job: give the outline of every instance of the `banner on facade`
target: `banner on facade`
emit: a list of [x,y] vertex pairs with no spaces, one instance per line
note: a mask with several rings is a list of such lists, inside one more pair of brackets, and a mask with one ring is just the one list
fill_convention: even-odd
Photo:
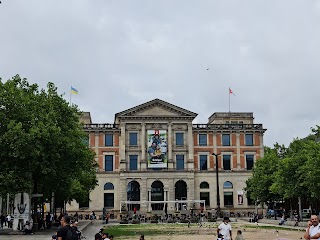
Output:
[[148,168],[167,168],[167,134],[166,130],[149,130],[147,131],[148,147]]
[[244,204],[243,201],[244,200],[243,197],[244,192],[243,191],[239,191],[237,192],[238,198],[238,205],[243,205]]

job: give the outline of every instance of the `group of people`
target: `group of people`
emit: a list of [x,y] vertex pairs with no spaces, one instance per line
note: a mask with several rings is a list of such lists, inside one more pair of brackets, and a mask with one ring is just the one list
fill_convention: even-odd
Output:
[[114,238],[114,236],[113,235],[109,235],[109,234],[102,231],[105,229],[101,228],[99,232],[95,235],[95,240],[104,240],[102,239],[109,240],[113,240]]
[[0,226],[2,230],[4,226],[8,226],[8,228],[12,228],[13,220],[12,216],[9,214],[6,216],[2,213],[0,217]]
[[[229,217],[224,217],[223,222],[218,226],[217,233],[218,237],[217,240],[232,240],[232,228],[229,222]],[[237,235],[235,239],[236,240],[244,240],[243,236],[242,235],[242,231],[240,230],[237,231]]]
[[61,225],[58,229],[55,235],[52,236],[52,240],[65,240],[69,239],[74,240],[80,240],[81,238],[81,231],[78,230],[77,226],[77,222],[73,221],[71,221],[71,217],[67,215],[63,215],[61,219]]

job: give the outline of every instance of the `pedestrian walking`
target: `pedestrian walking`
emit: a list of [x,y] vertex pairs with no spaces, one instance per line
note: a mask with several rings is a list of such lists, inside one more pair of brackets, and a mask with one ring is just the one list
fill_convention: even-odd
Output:
[[231,226],[229,222],[229,217],[224,217],[223,222],[224,223],[221,223],[218,227],[217,232],[218,236],[219,234],[223,235],[224,238],[222,239],[227,240],[232,240],[232,230]]

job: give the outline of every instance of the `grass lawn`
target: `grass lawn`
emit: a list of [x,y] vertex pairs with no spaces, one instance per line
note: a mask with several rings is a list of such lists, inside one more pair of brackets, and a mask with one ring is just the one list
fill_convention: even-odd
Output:
[[[187,240],[193,237],[190,236],[201,235],[203,239],[212,238],[212,236],[214,240],[214,235],[216,235],[218,223],[210,223],[206,222],[208,223],[203,223],[203,227],[199,227],[199,225],[194,223],[188,228],[188,224],[140,224],[116,225],[106,226],[104,231],[112,235],[116,236],[116,239],[138,239],[137,237],[141,235],[149,236],[148,240],[149,239],[161,239],[160,235],[166,239],[176,239]],[[260,237],[259,239],[263,239],[263,235],[274,234],[276,229],[281,231],[279,232],[287,232],[282,234],[287,237],[288,231],[294,234],[293,231],[298,231],[295,229],[285,229],[280,226],[260,226],[250,225],[238,223],[231,223],[233,230],[234,235],[236,235],[237,230],[242,230],[247,237],[244,239],[256,239],[253,237]],[[252,238],[249,236],[252,235]]]

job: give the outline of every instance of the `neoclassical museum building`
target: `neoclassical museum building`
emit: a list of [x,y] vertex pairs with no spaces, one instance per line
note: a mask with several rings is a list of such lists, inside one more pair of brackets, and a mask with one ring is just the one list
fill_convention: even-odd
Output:
[[[90,194],[90,201],[88,206],[74,202],[67,206],[67,211],[75,211],[84,208],[91,211],[101,212],[104,208],[111,212],[130,211],[134,209],[141,212],[162,211],[165,207],[167,212],[190,208],[192,207],[210,209],[217,208],[217,178],[219,187],[220,205],[222,211],[248,211],[254,209],[254,203],[247,198],[244,190],[245,182],[252,174],[252,169],[257,159],[263,156],[263,137],[265,130],[261,124],[254,123],[253,112],[217,112],[212,114],[204,124],[192,124],[198,114],[159,99],[155,99],[115,114],[114,123],[92,123],[90,113],[84,113],[82,119],[85,124],[84,129],[89,137],[89,146],[96,154],[95,158],[99,165],[97,172],[98,185]],[[218,169],[218,179],[216,174]]]

